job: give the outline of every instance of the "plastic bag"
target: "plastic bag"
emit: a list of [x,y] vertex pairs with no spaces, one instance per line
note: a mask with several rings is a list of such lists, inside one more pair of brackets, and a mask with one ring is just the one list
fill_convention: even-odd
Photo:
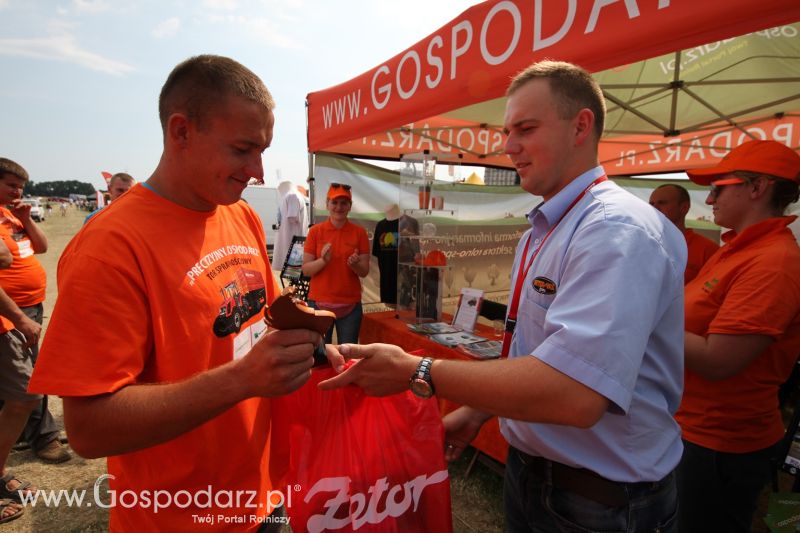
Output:
[[317,383],[334,375],[332,368],[315,369],[309,382],[296,392],[273,400],[273,417],[271,463],[274,476],[276,468],[287,467],[281,477],[287,492],[285,506],[293,531],[315,533],[323,531],[350,532],[429,532],[446,533],[452,531],[449,478],[443,452],[444,433],[436,399],[423,400],[408,392],[384,398],[367,397],[360,388],[354,386],[330,391],[319,391]]

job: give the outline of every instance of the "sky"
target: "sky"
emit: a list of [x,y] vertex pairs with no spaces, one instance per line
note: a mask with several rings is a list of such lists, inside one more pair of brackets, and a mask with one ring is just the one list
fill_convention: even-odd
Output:
[[12,159],[27,169],[32,181],[77,180],[92,183],[98,190],[106,187],[100,171],[131,173],[137,180],[146,180],[155,168],[163,147],[156,102],[162,85],[172,68],[187,57],[206,53],[230,56],[260,75],[277,103],[273,145],[263,154],[266,184],[277,185],[278,178],[303,184],[308,174],[306,138],[305,95],[344,82],[378,65],[424,38],[480,0],[360,0],[0,0],[0,156]]

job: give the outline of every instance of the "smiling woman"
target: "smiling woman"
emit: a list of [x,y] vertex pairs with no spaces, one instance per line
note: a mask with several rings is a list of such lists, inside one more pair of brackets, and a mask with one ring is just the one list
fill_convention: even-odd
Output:
[[326,335],[326,341],[330,344],[335,326],[339,343],[357,343],[362,318],[361,289],[361,280],[369,274],[369,244],[366,230],[348,221],[348,215],[352,206],[351,186],[347,184],[331,183],[326,199],[329,216],[328,220],[311,228],[306,239],[302,268],[304,275],[311,277],[311,287],[309,293],[309,304],[316,308],[330,310],[336,314],[335,324]]

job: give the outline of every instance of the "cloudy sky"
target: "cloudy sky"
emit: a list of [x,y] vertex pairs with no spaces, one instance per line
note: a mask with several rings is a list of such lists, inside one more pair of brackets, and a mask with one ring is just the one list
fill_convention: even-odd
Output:
[[155,167],[161,152],[161,132],[157,114],[157,96],[170,69],[185,58],[205,52],[230,56],[254,70],[265,82],[277,102],[275,136],[272,147],[264,154],[265,175],[274,184],[279,171],[282,178],[302,183],[307,175],[304,95],[347,80],[385,61],[444,25],[477,0],[177,0],[0,0],[0,156],[11,158],[26,167],[34,181],[76,179],[104,187],[100,171],[127,171],[140,180],[146,179]]

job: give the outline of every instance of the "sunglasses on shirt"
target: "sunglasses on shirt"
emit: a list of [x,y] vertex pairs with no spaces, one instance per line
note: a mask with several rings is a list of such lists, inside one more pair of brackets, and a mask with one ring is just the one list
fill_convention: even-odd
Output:
[[345,190],[346,191],[350,191],[351,189],[351,185],[332,182],[329,187],[335,189],[341,188]]

